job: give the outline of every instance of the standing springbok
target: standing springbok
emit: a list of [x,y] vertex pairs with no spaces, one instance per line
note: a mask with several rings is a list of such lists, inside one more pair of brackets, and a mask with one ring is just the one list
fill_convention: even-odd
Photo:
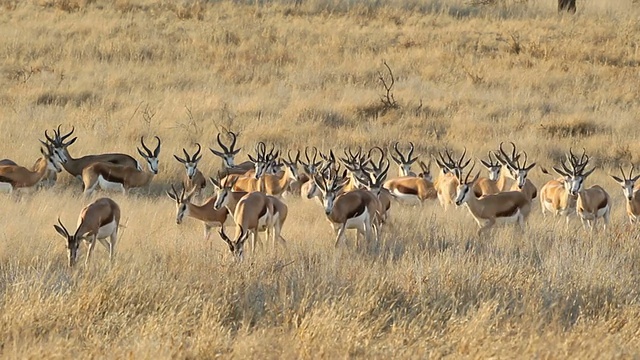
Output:
[[393,146],[394,150],[397,155],[397,157],[392,154],[391,155],[392,160],[398,165],[399,169],[399,177],[411,176],[415,177],[417,175],[410,169],[414,162],[418,159],[418,156],[412,157],[414,150],[414,144],[410,141],[410,148],[406,156],[399,150],[399,143],[395,142]]
[[148,171],[144,171],[137,168],[109,163],[95,163],[85,168],[82,173],[82,177],[86,196],[91,195],[98,185],[102,190],[119,190],[126,194],[130,188],[134,188],[147,186],[158,172],[158,168],[159,162],[158,157],[160,153],[161,145],[161,140],[156,135],[157,145],[153,153],[146,145],[142,136],[141,139],[141,144],[145,152],[137,148],[138,152],[145,160],[148,166]]
[[500,163],[498,159],[494,160],[491,151],[488,154],[488,161],[480,160],[482,165],[486,168],[489,174],[488,177],[480,177],[474,184],[473,189],[477,197],[482,197],[480,196],[495,194],[503,190],[505,177],[501,175],[502,164]]
[[45,148],[40,148],[42,158],[37,162],[33,171],[18,165],[6,165],[0,166],[0,191],[11,193],[14,189],[21,188],[29,188],[39,183],[50,171],[60,172],[62,169],[60,164],[65,162],[54,152],[52,146],[43,142]]
[[202,222],[204,226],[204,240],[208,241],[210,237],[212,227],[219,227],[223,229],[228,219],[230,218],[228,209],[223,207],[218,209],[214,207],[217,197],[215,196],[209,197],[202,205],[196,205],[190,201],[197,190],[193,189],[188,193],[186,193],[187,185],[184,183],[180,195],[173,185],[171,185],[171,191],[166,192],[169,197],[176,202],[176,222],[179,226],[186,217],[190,217]]
[[378,241],[377,230],[374,226],[377,218],[380,218],[378,213],[379,207],[377,198],[370,192],[366,190],[355,190],[343,193],[339,195],[345,185],[349,181],[346,172],[341,177],[333,175],[328,181],[322,176],[318,176],[314,177],[314,181],[322,193],[324,210],[328,220],[337,234],[335,244],[336,248],[344,237],[346,229],[357,229],[356,242],[356,248],[358,245],[358,235],[363,235],[369,242],[373,233]]
[[[499,150],[500,154],[495,154],[497,159],[507,171],[502,171],[503,185],[503,190],[520,191],[524,193],[531,202],[538,196],[538,192],[537,188],[527,177],[530,171],[537,164],[534,162],[528,165],[527,164],[528,157],[526,151],[523,152],[516,155],[516,148],[515,143],[511,142],[513,149],[510,157],[504,150],[501,142]],[[505,188],[508,182],[503,180],[503,179],[508,178],[512,183],[510,187]],[[524,155],[524,159],[522,165],[520,162],[521,155]]]
[[[569,222],[569,216],[576,212],[577,196],[578,192],[582,190],[584,179],[595,170],[593,169],[586,174],[582,173],[588,162],[588,158],[585,152],[580,160],[572,154],[571,150],[569,156],[561,161],[561,168],[553,167],[554,171],[559,174],[562,178],[548,181],[540,190],[540,199],[543,216],[548,211],[555,215],[565,216],[567,226]],[[544,173],[549,174],[545,169],[541,169]],[[564,162],[569,160],[569,166]]]
[[60,129],[61,125],[59,125],[56,131],[54,128],[54,138],[49,137],[48,131],[45,131],[45,136],[48,141],[53,147],[58,156],[65,161],[61,164],[67,172],[78,179],[82,179],[83,170],[90,165],[97,162],[108,163],[141,169],[139,162],[129,155],[118,153],[110,153],[95,155],[88,155],[78,158],[74,158],[69,154],[68,147],[76,141],[77,136],[66,142],[64,141],[74,133],[74,126],[68,134],[61,135]]
[[479,176],[479,171],[470,182],[469,177],[473,170],[473,165],[471,169],[467,174],[465,178],[457,188],[457,193],[455,202],[458,207],[465,204],[473,217],[479,225],[478,236],[484,231],[494,226],[497,222],[506,223],[517,223],[522,227],[531,210],[531,204],[526,195],[521,192],[516,191],[502,192],[495,194],[491,194],[478,198],[473,189],[474,186]]
[[640,191],[640,186],[636,185],[637,180],[640,178],[640,175],[633,177],[634,165],[631,165],[628,177],[625,173],[621,165],[620,170],[622,178],[612,175],[610,176],[622,187],[624,196],[626,199],[626,209],[630,224],[635,224],[640,216]]
[[197,150],[192,156],[183,147],[184,159],[174,154],[174,158],[185,166],[186,174],[183,182],[186,187],[187,185],[187,191],[191,193],[194,189],[196,197],[200,194],[206,186],[206,180],[201,171],[197,168],[198,164],[202,157],[200,154],[201,150],[201,145],[196,142]]
[[[54,225],[54,229],[63,237],[65,238],[68,252],[68,265],[71,267],[76,264],[79,254],[78,250],[80,244],[83,240],[87,242],[89,247],[85,261],[85,265],[87,264],[95,246],[96,240],[99,240],[109,252],[109,257],[112,262],[114,259],[118,229],[120,222],[121,213],[118,204],[109,198],[100,198],[83,208],[78,219],[77,229],[73,235],[69,233],[58,217],[58,225]],[[105,238],[110,238],[109,242]]]
[[323,160],[318,161],[317,157],[318,153],[318,149],[315,147],[313,147],[314,152],[312,157],[310,157],[308,151],[308,147],[305,147],[305,154],[306,162],[303,160],[299,160],[303,168],[304,174],[307,180],[302,182],[300,186],[300,194],[303,199],[309,199],[314,196],[309,197],[310,191],[315,189],[315,185],[312,179],[317,173],[323,163]]
[[445,159],[440,152],[438,152],[439,158],[435,161],[441,169],[441,173],[434,185],[434,186],[437,191],[437,196],[440,203],[446,211],[450,205],[453,205],[456,198],[457,190],[464,167],[465,168],[470,164],[471,158],[464,162],[467,150],[465,146],[462,156],[456,161],[451,154],[448,150],[444,150],[448,160]]
[[241,150],[241,148],[234,149],[237,139],[237,134],[231,131],[226,132],[231,138],[231,142],[228,147],[222,142],[221,133],[218,133],[217,138],[218,145],[221,147],[222,151],[218,151],[210,148],[211,152],[222,159],[223,170],[220,171],[218,175],[220,177],[230,174],[244,175],[248,171],[254,169],[254,164],[250,160],[239,164],[235,164],[235,157]]

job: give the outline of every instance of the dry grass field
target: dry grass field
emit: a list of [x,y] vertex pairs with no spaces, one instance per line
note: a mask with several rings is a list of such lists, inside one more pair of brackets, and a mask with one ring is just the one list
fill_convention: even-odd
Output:
[[[39,154],[39,141],[45,129],[75,127],[78,140],[70,149],[71,155],[117,151],[136,155],[140,135],[162,137],[161,170],[148,191],[109,195],[121,205],[124,225],[113,267],[100,246],[87,266],[67,268],[65,246],[52,227],[58,216],[71,228],[86,200],[81,196],[80,183],[64,172],[53,189],[2,196],[0,240],[0,356],[6,358],[251,358],[635,358],[640,356],[640,229],[628,226],[621,189],[609,176],[621,164],[640,163],[640,100],[640,10],[630,1],[578,0],[577,15],[557,15],[554,1],[491,1],[487,6],[460,0],[365,1],[361,0],[244,1],[76,0],[0,0],[0,113],[2,136],[0,155],[30,166]],[[442,211],[435,201],[420,207],[395,205],[381,244],[354,245],[352,233],[346,246],[334,249],[334,237],[319,205],[298,198],[286,199],[291,213],[282,231],[289,246],[274,248],[268,243],[236,264],[217,234],[204,243],[201,224],[191,218],[176,226],[174,204],[163,192],[182,178],[183,168],[172,156],[197,142],[212,148],[222,127],[240,131],[241,160],[259,139],[288,150],[314,145],[324,149],[415,142],[424,159],[447,147],[460,152],[465,145],[474,157],[482,157],[501,142],[513,140],[540,165],[550,168],[570,149],[586,148],[598,168],[587,184],[601,184],[614,198],[611,228],[591,234],[583,231],[575,217],[566,229],[563,220],[543,219],[537,201],[525,231],[501,227],[478,239],[477,226],[465,208]],[[393,92],[398,108],[381,107],[383,60],[392,68],[396,81]],[[202,163],[204,174],[213,174],[221,162],[206,149]],[[550,178],[535,168],[530,177],[539,188]]]

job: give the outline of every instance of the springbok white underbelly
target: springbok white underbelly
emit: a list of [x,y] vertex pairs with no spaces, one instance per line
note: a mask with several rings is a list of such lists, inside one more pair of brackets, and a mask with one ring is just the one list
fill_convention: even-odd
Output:
[[0,192],[4,192],[9,193],[13,191],[13,188],[11,184],[10,183],[0,182]]
[[107,181],[100,175],[99,174],[98,180],[100,188],[106,191],[112,190],[113,191],[122,191],[124,190],[124,186],[120,183]]
[[99,228],[97,236],[98,239],[101,239],[106,238],[110,236],[117,230],[117,226],[118,226],[115,220],[114,220],[107,224],[106,224]]
[[267,211],[263,216],[258,219],[258,223],[257,230],[261,232],[266,231],[267,226],[269,226],[271,221],[270,220],[272,217],[269,211]]
[[370,215],[367,208],[366,207],[362,214],[359,215],[353,218],[347,219],[345,228],[348,229],[364,229],[365,225],[369,220],[370,222]]

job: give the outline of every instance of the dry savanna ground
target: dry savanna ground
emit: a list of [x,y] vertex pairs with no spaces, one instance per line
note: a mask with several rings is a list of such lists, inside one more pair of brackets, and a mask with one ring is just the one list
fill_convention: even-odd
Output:
[[[639,11],[630,1],[579,1],[575,16],[557,15],[554,1],[391,0],[384,2],[311,0],[293,1],[182,1],[2,0],[0,14],[0,112],[2,136],[0,155],[31,166],[45,129],[75,126],[78,141],[69,149],[73,155],[110,151],[134,154],[140,135],[162,137],[161,170],[149,190],[111,196],[120,203],[126,228],[122,229],[116,262],[110,267],[105,250],[99,246],[89,264],[68,270],[63,242],[52,229],[58,215],[71,227],[84,203],[78,182],[65,173],[52,189],[3,197],[0,213],[0,356],[10,358],[60,358],[80,355],[101,358],[346,358],[440,358],[622,358],[639,356],[640,268],[639,229],[628,226],[621,191],[609,176],[621,164],[640,163],[639,93],[640,33]],[[537,204],[525,231],[503,227],[477,239],[475,224],[465,208],[444,212],[433,202],[420,207],[394,205],[383,243],[354,246],[352,233],[348,245],[333,249],[333,236],[318,204],[288,198],[290,216],[282,231],[289,244],[285,249],[267,244],[238,265],[215,233],[210,242],[203,242],[201,225],[190,219],[176,226],[174,205],[162,192],[181,178],[183,167],[170,156],[198,142],[211,147],[222,127],[241,132],[242,160],[258,139],[286,149],[382,145],[413,141],[425,159],[439,149],[468,150],[480,158],[501,141],[513,140],[539,164],[550,168],[570,147],[587,149],[597,170],[587,184],[602,184],[614,198],[612,225],[607,232],[585,233],[574,218],[567,229],[563,222],[542,218]],[[382,106],[380,72],[388,79],[383,60],[393,69],[395,107]],[[206,150],[201,165],[206,174],[218,169],[221,163]],[[549,179],[536,168],[530,176],[539,187]]]

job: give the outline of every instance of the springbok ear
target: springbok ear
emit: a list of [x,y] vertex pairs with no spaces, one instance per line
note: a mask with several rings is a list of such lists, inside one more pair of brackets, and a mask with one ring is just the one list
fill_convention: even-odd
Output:
[[58,234],[59,234],[66,239],[68,238],[68,234],[66,230],[57,225],[53,225],[54,228]]
[[529,171],[534,167],[535,167],[536,163],[534,162],[524,169],[524,170],[528,172]]
[[595,168],[591,169],[591,170],[587,172],[582,174],[583,177],[585,178],[592,174],[595,170],[597,168]]
[[553,167],[553,170],[560,175],[564,177],[568,177],[569,175],[563,171],[556,167]]
[[172,199],[172,200],[177,201],[177,199],[175,195],[169,191],[166,191],[167,196]]
[[635,176],[635,177],[630,180],[635,183],[640,177],[640,175],[639,175]]
[[63,144],[65,148],[66,147],[72,145],[77,139],[77,137],[72,138],[70,141],[69,141]]
[[[615,181],[620,184],[624,184],[624,181],[618,177],[613,175],[610,175],[614,180]],[[640,175],[637,176],[640,177]]]

